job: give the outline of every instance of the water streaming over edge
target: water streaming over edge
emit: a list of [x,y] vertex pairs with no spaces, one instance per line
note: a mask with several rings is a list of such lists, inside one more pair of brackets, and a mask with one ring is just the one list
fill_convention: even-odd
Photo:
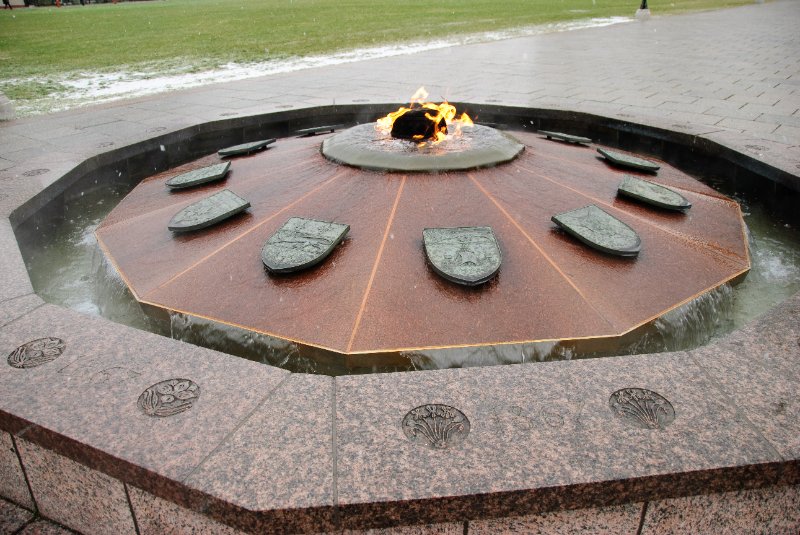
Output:
[[612,347],[591,347],[568,342],[547,342],[409,352],[383,356],[379,365],[369,355],[345,357],[237,328],[221,326],[205,320],[175,313],[160,321],[142,310],[113,266],[106,260],[93,234],[101,221],[126,192],[99,188],[85,191],[65,205],[65,212],[48,229],[32,229],[39,234],[36,240],[24,239],[21,247],[35,291],[46,301],[92,315],[99,315],[116,322],[297,372],[330,374],[363,373],[476,366],[682,350],[700,346],[745,324],[800,290],[800,230],[796,222],[786,219],[797,215],[780,216],[759,199],[751,199],[718,187],[739,201],[748,226],[752,267],[747,277],[735,287],[725,284],[666,314],[637,332],[634,338]]

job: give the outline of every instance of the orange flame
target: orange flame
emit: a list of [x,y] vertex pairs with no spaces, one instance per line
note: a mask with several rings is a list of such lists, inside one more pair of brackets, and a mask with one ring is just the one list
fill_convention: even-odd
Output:
[[[443,118],[450,136],[460,136],[462,128],[474,126],[473,122],[465,112],[456,120],[457,109],[445,100],[440,105],[426,100],[429,94],[424,87],[420,87],[411,98],[409,107],[400,107],[397,111],[389,113],[388,115],[377,120],[376,125],[376,130],[386,133],[390,132],[394,123],[399,117],[412,110],[422,108],[432,110],[424,116],[435,124],[434,135],[431,140],[432,144],[440,143],[449,137],[438,124]],[[421,140],[423,136],[414,136],[414,140]]]

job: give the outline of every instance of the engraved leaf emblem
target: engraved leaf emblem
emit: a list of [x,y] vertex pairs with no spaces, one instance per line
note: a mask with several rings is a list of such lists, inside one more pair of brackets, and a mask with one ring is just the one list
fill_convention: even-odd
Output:
[[142,395],[140,399],[140,405],[145,414],[152,416],[157,414],[157,411],[160,404],[159,396],[151,389],[147,389]]
[[469,432],[470,426],[468,419],[458,409],[444,405],[432,404],[418,407],[410,411],[403,420],[403,430],[407,437],[414,442],[419,442],[435,449],[446,449],[463,441]]
[[49,362],[60,356],[63,352],[66,346],[62,339],[51,337],[47,337],[31,341],[17,348],[9,355],[7,360],[9,365],[16,368],[32,368]]
[[137,403],[143,412],[148,415],[162,417],[169,416],[183,412],[191,408],[194,401],[199,395],[199,386],[192,381],[184,379],[171,379],[152,385],[141,394]]

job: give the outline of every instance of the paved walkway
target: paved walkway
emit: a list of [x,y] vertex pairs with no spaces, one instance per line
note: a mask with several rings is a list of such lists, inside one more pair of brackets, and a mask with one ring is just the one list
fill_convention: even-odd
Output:
[[652,19],[648,21],[442,49],[429,52],[312,69],[173,92],[0,124],[0,180],[27,181],[33,175],[45,182],[55,178],[86,157],[161,133],[208,121],[286,109],[336,103],[401,102],[424,84],[433,97],[444,96],[453,101],[503,104],[588,112],[697,134],[748,153],[796,176],[800,165],[800,1],[780,1],[719,11]]

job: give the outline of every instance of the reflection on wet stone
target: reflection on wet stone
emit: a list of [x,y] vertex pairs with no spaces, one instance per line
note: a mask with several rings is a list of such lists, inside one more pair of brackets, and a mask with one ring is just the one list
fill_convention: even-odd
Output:
[[431,404],[418,407],[410,411],[404,418],[402,424],[403,431],[408,439],[412,442],[424,445],[434,449],[447,449],[461,444],[466,438],[470,430],[470,423],[466,416],[459,410],[447,405],[437,404]]
[[7,360],[8,364],[13,367],[23,369],[36,367],[49,362],[57,358],[64,352],[66,345],[62,339],[51,337],[46,337],[31,341],[19,347],[9,354]]
[[165,417],[174,415],[190,409],[198,398],[200,393],[200,387],[192,381],[187,379],[170,379],[155,384],[145,390],[138,398],[137,405],[144,414],[155,417]]
[[675,412],[673,407],[667,399],[657,393],[650,390],[638,388],[626,388],[614,392],[609,399],[610,408],[614,414],[633,426],[645,429],[663,429],[675,419]]

